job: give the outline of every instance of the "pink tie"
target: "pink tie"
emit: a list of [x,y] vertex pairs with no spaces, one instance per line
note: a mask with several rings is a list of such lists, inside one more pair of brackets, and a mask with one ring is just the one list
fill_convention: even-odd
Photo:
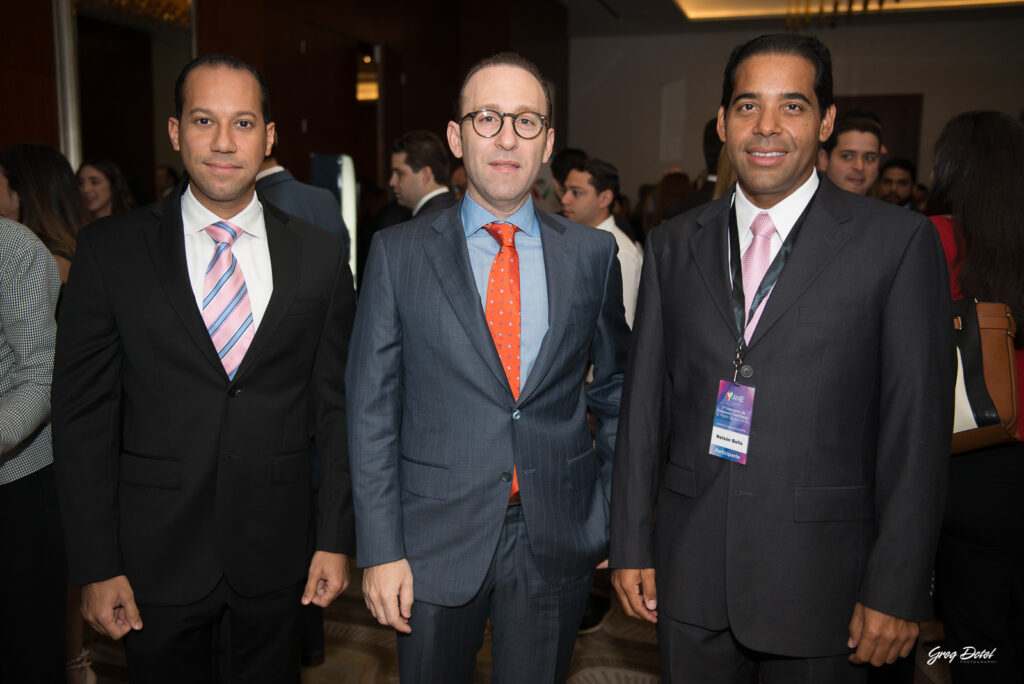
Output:
[[[745,302],[744,316],[749,313],[749,307],[771,262],[771,239],[776,230],[775,226],[767,212],[759,212],[751,224],[753,240],[742,256],[743,287]],[[763,311],[768,297],[766,296],[760,303],[754,315],[745,328],[744,335],[745,339],[748,343]]]
[[250,303],[245,280],[242,270],[232,252],[232,245],[235,239],[244,232],[241,228],[224,220],[204,228],[217,244],[214,255],[206,271],[204,282],[203,319],[229,379],[233,380],[239,366],[254,336],[254,327]]

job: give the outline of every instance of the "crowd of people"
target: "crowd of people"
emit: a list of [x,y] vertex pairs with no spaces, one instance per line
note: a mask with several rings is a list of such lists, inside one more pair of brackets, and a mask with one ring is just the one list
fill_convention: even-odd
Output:
[[[938,613],[954,683],[1024,681],[1024,514],[1014,495],[1024,476],[1024,446],[1017,442],[950,457],[955,370],[951,300],[1003,301],[1024,322],[1024,125],[1003,113],[972,110],[951,119],[936,142],[930,187],[922,190],[912,161],[886,157],[882,123],[871,111],[835,111],[830,51],[814,37],[790,33],[760,36],[734,48],[725,67],[719,111],[703,130],[704,169],[695,182],[675,168],[628,201],[613,163],[578,149],[555,150],[550,94],[536,65],[513,53],[490,56],[468,70],[445,132],[409,131],[391,145],[391,204],[376,207],[356,305],[345,226],[332,193],[297,182],[276,160],[276,132],[267,88],[257,69],[229,55],[207,55],[186,64],[177,81],[169,135],[188,177],[164,165],[155,174],[156,203],[138,211],[123,174],[111,160],[89,157],[75,173],[65,157],[47,144],[17,144],[0,150],[0,512],[8,523],[0,572],[0,681],[94,682],[82,644],[83,622],[123,644],[131,682],[297,682],[300,663],[323,662],[322,610],[349,584],[352,560],[363,568],[363,596],[374,619],[393,628],[402,682],[471,682],[488,622],[495,681],[565,681],[577,635],[596,628],[616,596],[627,615],[656,624],[664,682],[911,682],[919,625]],[[558,212],[541,212],[536,180],[549,168]]]

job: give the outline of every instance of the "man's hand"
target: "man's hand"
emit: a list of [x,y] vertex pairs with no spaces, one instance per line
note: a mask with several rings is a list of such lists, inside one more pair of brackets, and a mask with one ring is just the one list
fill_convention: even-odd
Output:
[[849,634],[848,647],[857,651],[849,656],[849,662],[856,664],[868,663],[876,667],[886,663],[891,664],[901,657],[907,657],[914,648],[919,632],[918,624],[876,611],[857,602],[849,626]]
[[348,585],[350,580],[349,571],[348,557],[343,554],[320,551],[315,551],[309,569],[307,582],[301,600],[302,605],[308,605],[312,603],[323,608],[327,607]]
[[653,623],[657,622],[657,594],[655,578],[655,572],[654,568],[634,569],[616,569],[611,570],[611,581],[617,592],[626,614],[630,616],[648,621]]
[[90,625],[102,634],[117,640],[132,630],[141,630],[143,625],[129,581],[124,574],[103,581],[87,584],[82,587],[81,613]]
[[413,579],[410,565],[405,558],[396,561],[366,568],[363,575],[363,594],[367,607],[380,624],[389,625],[400,632],[411,633],[411,628],[408,623],[414,598],[413,591]]

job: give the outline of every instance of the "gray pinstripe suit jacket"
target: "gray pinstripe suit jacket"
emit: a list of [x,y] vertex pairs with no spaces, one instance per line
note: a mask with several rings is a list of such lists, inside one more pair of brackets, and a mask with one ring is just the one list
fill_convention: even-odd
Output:
[[[511,485],[501,477],[517,468],[529,542],[546,581],[559,585],[582,575],[607,555],[611,463],[628,335],[621,300],[621,279],[613,236],[548,214],[539,214],[549,303],[549,328],[518,401],[514,400],[489,333],[472,273],[458,205],[385,230],[374,237],[361,291],[347,374],[351,458],[357,525],[357,561],[364,567],[407,558],[413,570],[417,599],[446,606],[468,602],[483,582],[500,533]],[[585,419],[588,407],[597,418],[596,445]],[[584,376],[588,362],[594,363],[594,381],[585,391]]]

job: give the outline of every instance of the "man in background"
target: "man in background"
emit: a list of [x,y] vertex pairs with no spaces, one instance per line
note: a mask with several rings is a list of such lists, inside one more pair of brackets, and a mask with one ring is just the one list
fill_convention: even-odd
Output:
[[916,166],[908,160],[903,158],[894,158],[889,160],[882,166],[878,186],[878,197],[884,201],[906,208],[915,209],[912,199],[913,190],[916,180]]
[[455,204],[456,198],[447,186],[450,166],[448,154],[439,136],[431,131],[412,131],[397,138],[392,146],[391,164],[392,170],[389,183],[398,204],[410,210],[413,218],[421,213],[430,214]]
[[858,113],[838,117],[831,135],[822,145],[818,153],[818,170],[825,172],[830,181],[842,189],[860,195],[866,195],[871,189],[879,174],[879,165],[883,147],[881,127],[877,121],[867,116]]

